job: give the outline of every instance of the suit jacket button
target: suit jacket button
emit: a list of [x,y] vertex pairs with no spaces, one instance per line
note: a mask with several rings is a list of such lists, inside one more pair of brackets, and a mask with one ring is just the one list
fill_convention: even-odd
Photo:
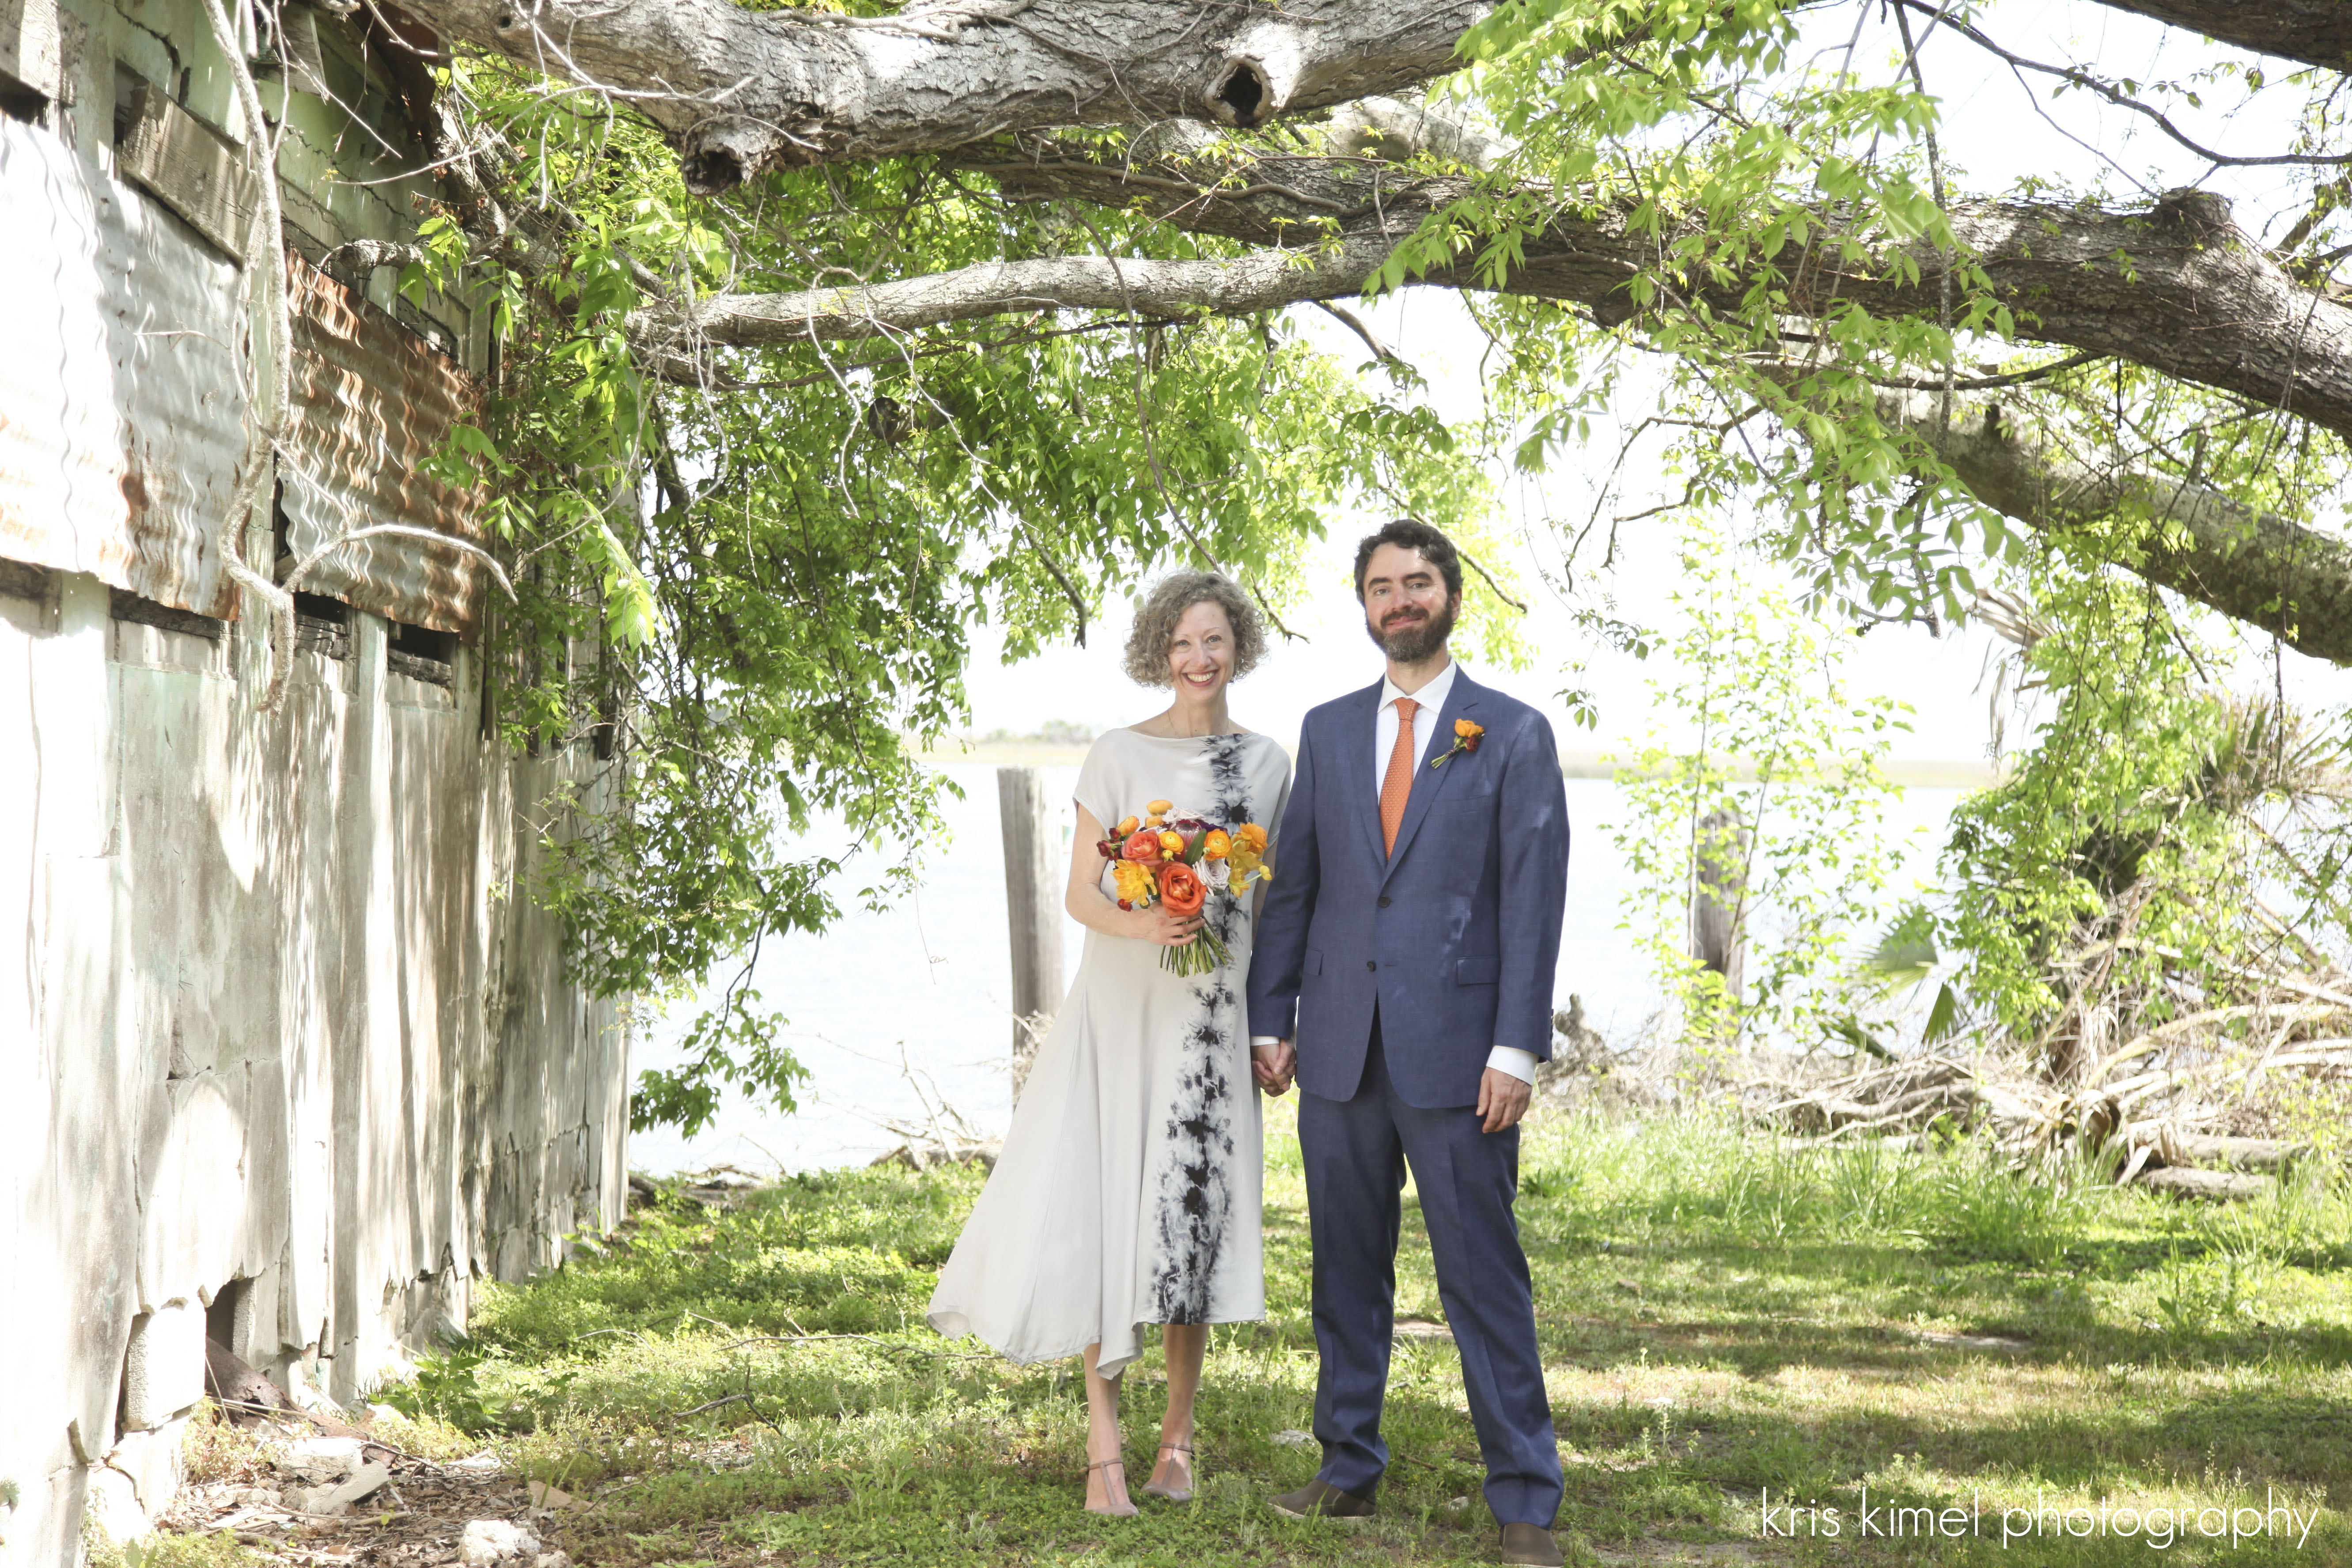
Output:
[[1391,897],[1382,896],[1377,900],[1380,908],[1389,908],[1392,901]]
[[1368,960],[1367,964],[1368,971],[1377,971],[1377,961]]

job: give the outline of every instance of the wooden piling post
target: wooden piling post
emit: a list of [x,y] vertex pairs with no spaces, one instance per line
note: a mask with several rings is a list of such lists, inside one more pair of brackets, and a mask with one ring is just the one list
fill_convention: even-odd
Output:
[[1745,938],[1746,871],[1750,841],[1748,831],[1736,803],[1727,803],[1702,818],[1697,826],[1694,886],[1690,914],[1690,949],[1692,956],[1724,977],[1727,996],[1739,997],[1743,982]]
[[1013,1089],[1016,1100],[1035,1051],[1049,1028],[1064,994],[1061,873],[1056,818],[1048,803],[1043,769],[1007,766],[997,769],[1006,881],[1012,964]]

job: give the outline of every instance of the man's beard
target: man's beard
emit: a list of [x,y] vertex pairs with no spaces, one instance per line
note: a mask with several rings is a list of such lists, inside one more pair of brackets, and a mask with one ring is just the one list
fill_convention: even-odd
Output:
[[1410,665],[1425,661],[1445,646],[1455,623],[1455,603],[1450,599],[1425,619],[1396,626],[1393,630],[1384,631],[1367,618],[1366,629],[1372,641],[1394,662]]

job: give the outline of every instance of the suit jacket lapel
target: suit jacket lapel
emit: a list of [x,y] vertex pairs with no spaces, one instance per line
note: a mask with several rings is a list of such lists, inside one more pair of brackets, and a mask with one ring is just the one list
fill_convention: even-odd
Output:
[[[1453,744],[1453,722],[1476,707],[1483,691],[1465,673],[1457,669],[1449,696],[1437,716],[1439,743],[1433,749],[1424,743],[1423,759],[1417,763],[1412,784],[1393,851],[1388,858],[1382,879],[1383,884],[1404,857],[1433,803],[1453,775],[1471,760],[1468,754],[1458,754],[1442,767],[1433,769],[1428,764]],[[1377,804],[1375,800],[1375,824],[1377,827]]]
[[[1379,704],[1381,683],[1377,683],[1354,696],[1359,710],[1346,730],[1354,751],[1345,764],[1345,773],[1356,773],[1374,752],[1377,745]],[[1377,769],[1370,777],[1359,773],[1360,786],[1354,791],[1358,801],[1358,816],[1373,864],[1377,868],[1385,857],[1380,817],[1380,779]]]

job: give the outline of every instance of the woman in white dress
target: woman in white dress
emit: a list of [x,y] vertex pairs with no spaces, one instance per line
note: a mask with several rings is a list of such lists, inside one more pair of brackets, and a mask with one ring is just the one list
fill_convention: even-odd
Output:
[[[1201,976],[1178,976],[1160,966],[1164,949],[1192,943],[1203,916],[1171,916],[1160,905],[1122,910],[1097,843],[1156,800],[1174,803],[1174,816],[1276,829],[1289,790],[1289,763],[1279,744],[1231,721],[1225,689],[1262,657],[1265,637],[1254,605],[1229,579],[1209,573],[1181,573],[1160,582],[1140,609],[1126,653],[1126,670],[1141,684],[1172,688],[1175,700],[1162,714],[1097,738],[1080,773],[1066,910],[1088,931],[1077,975],[1032,1067],[996,1166],[939,1279],[928,1319],[950,1338],[973,1333],[1018,1363],[1084,1354],[1089,1412],[1087,1510],[1130,1516],[1118,1415],[1118,1374],[1140,1352],[1140,1324],[1161,1323],[1169,1398],[1148,1495],[1181,1502],[1192,1497],[1192,1412],[1211,1324],[1263,1318],[1261,1116],[1252,1085],[1279,1094],[1287,1086],[1269,1058],[1252,1058],[1243,1002],[1255,910],[1213,899],[1208,909],[1232,961]],[[1277,844],[1265,857],[1278,874]]]

